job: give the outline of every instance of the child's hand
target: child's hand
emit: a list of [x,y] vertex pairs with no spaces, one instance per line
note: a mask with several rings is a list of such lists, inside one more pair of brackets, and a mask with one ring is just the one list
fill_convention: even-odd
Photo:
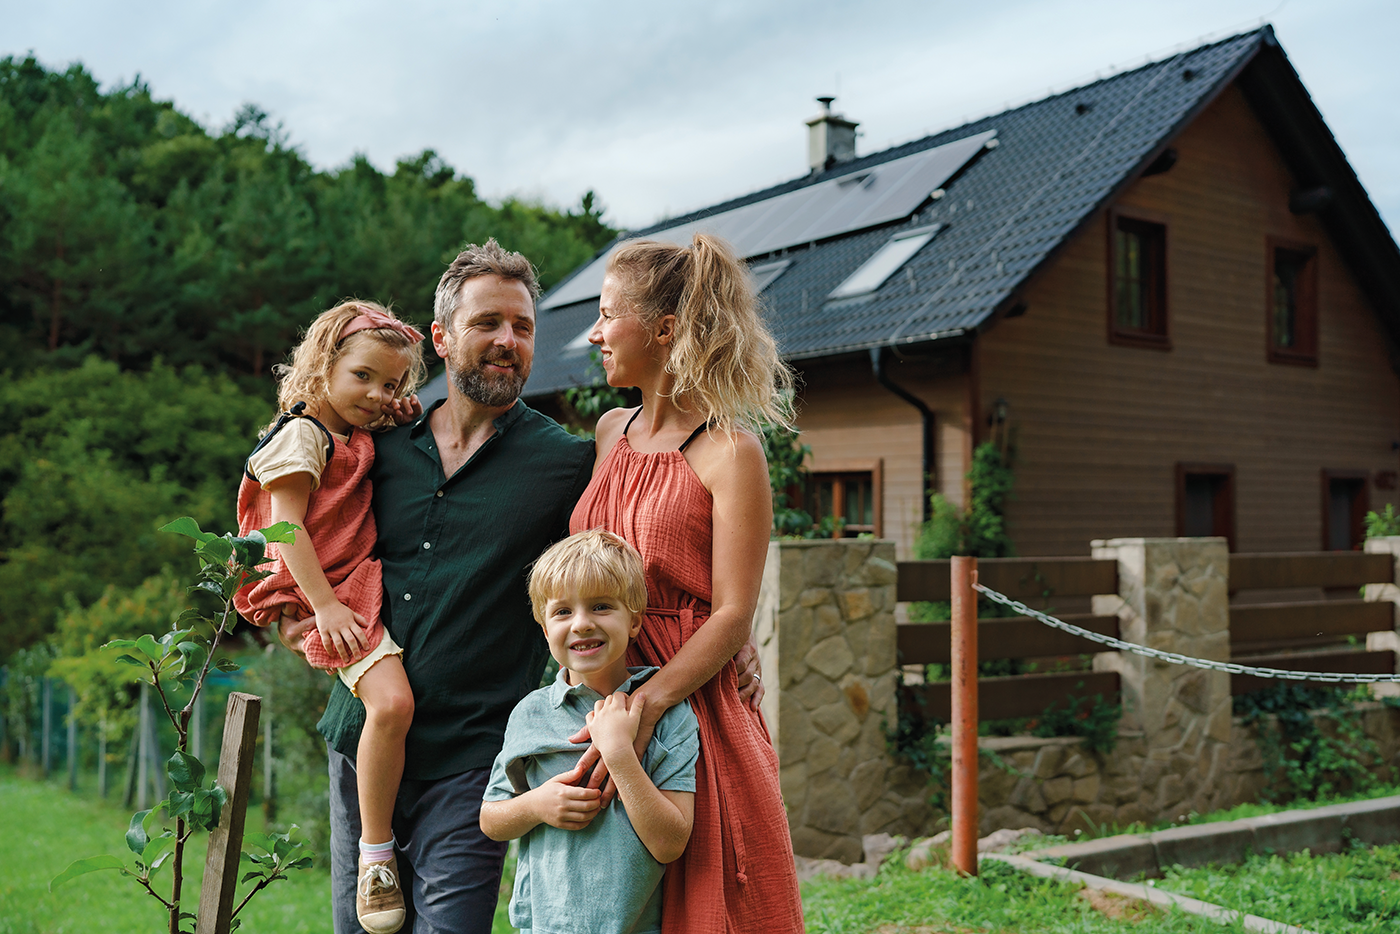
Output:
[[416,394],[406,397],[396,398],[382,406],[382,411],[393,419],[397,425],[409,424],[421,417],[423,411],[422,406]]
[[585,828],[598,815],[601,793],[596,789],[573,785],[584,776],[584,767],[581,763],[573,769],[553,777],[528,794],[535,797],[533,808],[536,817],[542,822],[563,830],[579,830]]
[[356,653],[367,648],[364,631],[370,625],[362,616],[338,601],[332,605],[322,608],[316,613],[315,624],[327,653],[334,657],[347,661]]
[[643,695],[629,701],[629,695],[624,692],[618,691],[596,702],[591,724],[591,733],[593,741],[605,759],[610,758],[627,749],[631,748],[637,736],[646,699]]

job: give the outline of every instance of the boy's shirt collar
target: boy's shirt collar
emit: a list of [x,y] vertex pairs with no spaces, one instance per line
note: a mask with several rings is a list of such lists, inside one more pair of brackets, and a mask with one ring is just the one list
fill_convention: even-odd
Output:
[[[556,676],[555,682],[551,685],[549,697],[553,707],[557,708],[563,705],[570,695],[577,695],[591,702],[603,696],[584,684],[570,685],[566,679],[567,669],[560,668]],[[660,669],[655,666],[646,666],[634,667],[628,666],[629,676],[616,690],[630,693],[650,679]]]

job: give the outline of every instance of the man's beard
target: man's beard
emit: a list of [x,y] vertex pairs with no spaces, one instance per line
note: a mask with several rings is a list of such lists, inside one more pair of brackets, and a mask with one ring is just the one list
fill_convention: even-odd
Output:
[[[519,397],[528,376],[528,367],[523,365],[518,354],[514,351],[506,350],[470,363],[458,365],[458,361],[449,361],[449,376],[455,386],[464,396],[480,405],[497,408],[512,404]],[[489,374],[485,368],[488,363],[511,363],[515,369],[505,374]]]

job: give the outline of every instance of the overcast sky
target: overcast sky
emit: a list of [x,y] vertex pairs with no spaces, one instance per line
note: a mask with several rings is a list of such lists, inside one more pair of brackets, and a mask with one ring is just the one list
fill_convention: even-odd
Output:
[[1268,20],[1392,230],[1400,218],[1400,59],[1394,52],[1400,8],[1395,0],[1196,0],[1152,4],[1114,0],[796,2],[792,0],[714,0],[685,4],[637,0],[488,0],[368,2],[364,0],[203,0],[104,2],[100,0],[0,0],[0,55],[33,53],[49,68],[81,61],[106,88],[140,75],[156,94],[217,129],[245,102],[255,102],[284,124],[292,140],[318,168],[339,167],[360,151],[386,171],[402,156],[431,147],[493,199],[516,195],[568,207],[593,188],[616,225],[633,228],[805,173],[805,120],[817,111],[817,95],[838,94],[836,110],[861,123],[860,154],[871,152],[1084,82]]

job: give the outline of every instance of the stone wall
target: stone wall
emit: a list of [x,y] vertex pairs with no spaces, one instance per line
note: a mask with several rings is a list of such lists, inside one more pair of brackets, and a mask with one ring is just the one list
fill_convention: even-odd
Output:
[[[1004,828],[1030,827],[1049,833],[1073,835],[1075,831],[1174,820],[1192,812],[1203,813],[1200,794],[1190,794],[1189,784],[1167,771],[1171,763],[1151,757],[1151,746],[1140,731],[1123,731],[1113,752],[1099,755],[1084,748],[1079,738],[983,737],[978,744],[983,753],[979,772],[980,836]],[[1212,810],[1260,800],[1267,781],[1254,730],[1233,719],[1227,755],[1212,779],[1217,787],[1204,797]],[[1380,780],[1393,782],[1400,777],[1400,711],[1371,702],[1359,708],[1367,736],[1376,744],[1380,755],[1371,770]],[[931,824],[926,832],[941,829],[942,824]]]
[[796,854],[858,863],[863,857],[861,836],[882,832],[918,835],[933,822],[925,776],[894,760],[886,749],[886,725],[895,721],[898,676],[894,611],[896,573],[894,544],[883,540],[771,542],[755,626],[768,690],[762,707],[780,757],[782,790]]

